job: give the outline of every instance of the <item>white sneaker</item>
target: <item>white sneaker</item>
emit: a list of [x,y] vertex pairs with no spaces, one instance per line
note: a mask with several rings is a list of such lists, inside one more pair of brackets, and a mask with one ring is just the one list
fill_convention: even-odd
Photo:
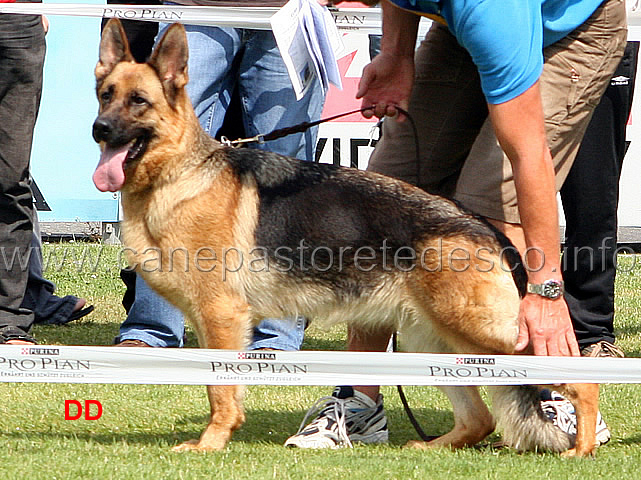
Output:
[[[544,414],[558,427],[569,435],[576,436],[577,428],[577,423],[575,409],[572,403],[559,393],[555,391],[547,389],[543,389],[540,394],[541,398],[541,406]],[[605,444],[610,440],[611,434],[599,410],[597,414],[596,434],[597,446]]]
[[[311,407],[305,416],[297,433],[286,440],[285,446],[292,447],[316,449],[329,448],[352,447],[352,443],[358,442],[365,443],[384,443],[388,441],[389,432],[387,426],[387,421],[383,405],[383,396],[379,395],[376,402],[349,386],[336,387],[331,397],[322,397]],[[305,426],[308,419],[314,415],[318,415],[312,422]]]

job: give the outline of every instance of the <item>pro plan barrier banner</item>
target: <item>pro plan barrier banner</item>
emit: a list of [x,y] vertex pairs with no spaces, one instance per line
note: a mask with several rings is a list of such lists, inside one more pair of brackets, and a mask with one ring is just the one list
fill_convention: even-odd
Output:
[[234,351],[195,349],[151,349],[145,348],[5,345],[0,352],[0,382],[94,383],[115,384],[255,385],[500,385],[579,383],[641,383],[641,359],[625,359],[565,357],[499,356],[478,355],[304,351],[298,352]]
[[[0,6],[0,13],[10,13],[79,16],[150,21],[171,23],[178,22],[186,24],[212,26],[270,30],[271,26],[269,20],[272,15],[278,11],[278,7],[227,7],[223,6],[137,5],[118,5],[70,4],[45,4],[20,3]],[[381,34],[380,9],[352,8],[341,9],[332,9],[332,15],[339,30]]]

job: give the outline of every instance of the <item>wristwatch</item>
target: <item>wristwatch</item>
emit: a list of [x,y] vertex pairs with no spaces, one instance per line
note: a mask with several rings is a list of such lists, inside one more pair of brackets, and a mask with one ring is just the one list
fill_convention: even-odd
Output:
[[562,281],[555,280],[551,279],[552,280],[548,280],[541,284],[537,284],[527,283],[527,292],[537,294],[546,298],[554,300],[560,298],[563,294],[564,289]]

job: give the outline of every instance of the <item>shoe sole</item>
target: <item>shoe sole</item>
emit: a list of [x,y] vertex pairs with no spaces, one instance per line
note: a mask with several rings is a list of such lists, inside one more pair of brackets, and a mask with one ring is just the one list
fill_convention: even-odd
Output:
[[[389,438],[389,431],[384,431],[365,435],[353,434],[349,436],[351,443],[378,444],[387,443]],[[308,442],[308,445],[296,443],[298,442],[287,440],[283,446],[288,447],[307,449],[335,449],[344,447],[346,445],[331,443],[316,444],[311,447],[312,442]]]
[[376,444],[383,443],[387,443],[389,438],[389,431],[386,430],[364,435],[356,434],[352,434],[349,436],[350,440],[354,443]]

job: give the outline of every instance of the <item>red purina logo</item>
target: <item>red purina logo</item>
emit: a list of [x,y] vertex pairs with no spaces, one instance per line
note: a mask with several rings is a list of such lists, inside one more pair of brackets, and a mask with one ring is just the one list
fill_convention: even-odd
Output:
[[[102,404],[97,400],[84,400],[84,420],[97,420],[102,417],[103,409]],[[83,404],[77,400],[65,400],[65,420],[79,420],[83,415]]]

